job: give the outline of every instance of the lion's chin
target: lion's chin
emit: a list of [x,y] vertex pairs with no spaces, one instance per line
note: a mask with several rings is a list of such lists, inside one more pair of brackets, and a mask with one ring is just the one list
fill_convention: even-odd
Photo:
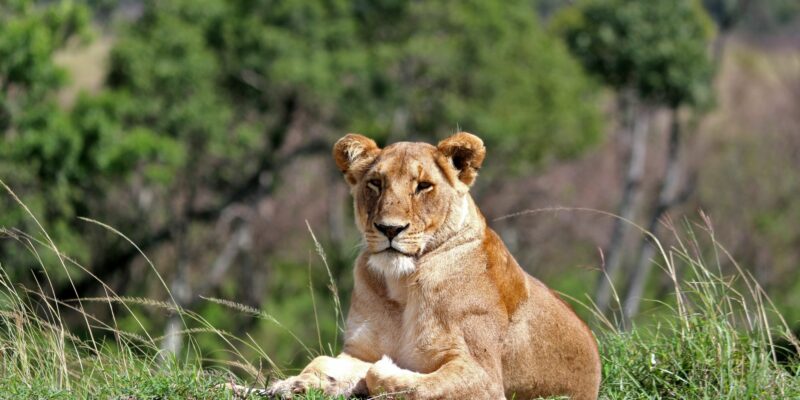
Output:
[[413,257],[401,253],[397,251],[388,250],[370,255],[367,261],[369,268],[378,273],[390,276],[399,277],[405,276],[414,272],[416,265]]

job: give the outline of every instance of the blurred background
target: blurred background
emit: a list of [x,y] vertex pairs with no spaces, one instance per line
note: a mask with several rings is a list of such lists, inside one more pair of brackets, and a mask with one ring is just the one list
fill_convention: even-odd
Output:
[[[302,365],[307,354],[291,334],[326,351],[338,345],[331,283],[308,228],[319,240],[346,311],[352,281],[350,268],[360,248],[348,190],[330,157],[332,143],[347,132],[360,132],[383,144],[404,140],[435,142],[461,129],[483,137],[489,153],[472,194],[490,222],[526,270],[569,298],[583,317],[591,313],[579,303],[592,304],[622,325],[644,322],[660,305],[643,299],[669,299],[672,284],[653,259],[657,250],[635,227],[603,214],[570,208],[596,209],[620,215],[670,243],[670,231],[710,219],[714,235],[763,286],[792,326],[800,327],[800,13],[797,0],[681,0],[648,2],[629,0],[398,1],[394,0],[83,0],[0,0],[0,177],[29,209],[62,252],[76,262],[66,268],[42,269],[59,261],[53,254],[36,252],[36,240],[46,241],[36,224],[5,190],[0,199],[0,265],[15,283],[25,287],[50,286],[45,292],[60,300],[120,295],[175,302],[239,337],[252,336],[279,365]],[[180,354],[186,347],[181,338],[182,320],[161,308],[142,308],[116,322],[136,332],[138,320],[151,332],[164,332],[163,348]],[[267,312],[283,325],[235,312],[208,298],[226,299]],[[198,336],[200,351],[222,360],[218,336]],[[113,306],[84,303],[99,320],[113,318]],[[77,312],[72,321],[79,335],[83,320]],[[723,258],[718,268],[733,269]]]

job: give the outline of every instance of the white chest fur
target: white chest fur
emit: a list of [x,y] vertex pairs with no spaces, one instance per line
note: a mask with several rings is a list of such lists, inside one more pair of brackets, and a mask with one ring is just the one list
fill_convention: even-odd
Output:
[[388,251],[384,251],[379,253],[370,255],[367,261],[368,267],[373,271],[390,279],[403,277],[408,275],[416,270],[416,264],[413,258],[396,252]]

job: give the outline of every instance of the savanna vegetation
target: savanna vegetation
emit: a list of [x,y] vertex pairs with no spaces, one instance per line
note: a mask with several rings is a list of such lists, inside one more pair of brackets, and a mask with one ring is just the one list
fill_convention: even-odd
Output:
[[800,398],[797,331],[800,327],[800,133],[800,8],[794,1],[690,0],[651,3],[631,0],[430,2],[307,0],[280,1],[12,0],[0,2],[0,393],[9,398],[232,398],[220,385],[229,382],[261,386],[304,365],[312,355],[335,353],[340,341],[359,236],[353,227],[349,195],[329,156],[332,143],[346,132],[361,132],[383,144],[401,140],[435,141],[461,128],[485,139],[489,155],[472,194],[524,268],[562,293],[598,336],[604,365],[603,398]]

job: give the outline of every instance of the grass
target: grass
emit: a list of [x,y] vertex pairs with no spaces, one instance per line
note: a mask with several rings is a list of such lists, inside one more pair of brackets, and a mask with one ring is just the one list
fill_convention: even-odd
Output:
[[[0,228],[0,239],[11,241],[28,250],[42,271],[34,289],[12,283],[5,265],[0,265],[0,398],[205,399],[231,399],[233,394],[220,387],[226,383],[265,385],[270,373],[277,377],[284,375],[253,338],[235,336],[213,326],[203,316],[178,307],[175,302],[119,296],[106,286],[106,296],[70,302],[53,300],[50,277],[56,271],[67,274],[83,267],[60,252],[44,230],[31,235],[8,227]],[[617,329],[618,321],[595,314],[592,324],[599,341],[604,365],[601,399],[700,399],[777,399],[800,398],[800,363],[779,364],[774,344],[781,339],[790,347],[793,339],[784,321],[754,279],[732,259],[714,237],[711,223],[706,219],[702,225],[687,223],[679,229],[670,226],[669,247],[658,242],[660,267],[673,283],[673,296],[658,303],[658,314],[642,319],[629,331]],[[179,360],[160,350],[162,338],[149,331],[137,316],[136,308],[153,308],[180,315],[184,320],[185,353]],[[201,352],[196,340],[203,335],[213,335],[225,344],[224,358],[216,360]],[[280,325],[278,321],[260,310],[226,300],[208,298],[209,302]],[[99,304],[111,310],[111,320],[99,320],[88,309]],[[83,325],[79,331],[67,329],[64,314],[77,315]],[[267,361],[267,366],[254,365],[243,349]],[[139,325],[124,328],[117,322],[125,315]],[[323,399],[317,392],[302,398]],[[56,260],[51,266],[40,260]],[[325,261],[321,246],[316,247]],[[159,273],[151,263],[153,274]]]
[[[603,395],[608,398],[753,399],[777,399],[800,398],[800,363],[779,364],[776,352],[776,339],[797,350],[797,341],[781,316],[754,278],[737,264],[714,238],[713,227],[705,216],[703,225],[686,225],[680,230],[668,225],[674,244],[666,249],[659,243],[662,270],[672,279],[674,292],[670,303],[661,303],[665,313],[625,332],[611,328],[608,324],[599,333],[604,368]],[[703,244],[696,234],[697,227],[707,242]],[[725,274],[723,265],[731,266],[732,272]]]

